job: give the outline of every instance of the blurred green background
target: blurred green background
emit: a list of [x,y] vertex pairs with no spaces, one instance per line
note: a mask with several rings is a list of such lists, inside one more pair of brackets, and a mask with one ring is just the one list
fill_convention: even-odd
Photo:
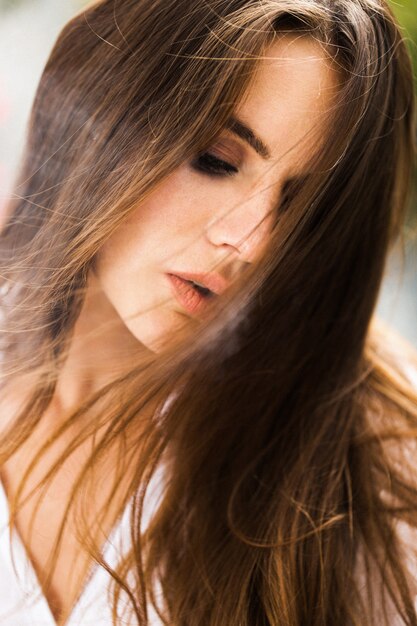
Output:
[[410,50],[413,57],[415,70],[417,66],[416,64],[417,60],[417,4],[416,0],[403,0],[400,2],[391,1],[390,3],[407,36]]
[[[417,92],[417,0],[403,0],[400,2],[391,1],[390,3],[403,29],[405,37],[413,62],[415,79],[414,83],[416,94]],[[411,210],[412,217],[417,220],[417,192],[412,199]],[[414,184],[417,185],[417,179]]]

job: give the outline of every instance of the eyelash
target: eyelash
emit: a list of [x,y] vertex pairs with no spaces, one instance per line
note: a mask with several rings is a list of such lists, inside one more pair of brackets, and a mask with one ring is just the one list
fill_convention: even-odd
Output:
[[212,177],[220,177],[233,176],[239,172],[238,168],[227,162],[214,156],[214,155],[208,152],[200,154],[196,159],[192,160],[192,167],[196,170]]

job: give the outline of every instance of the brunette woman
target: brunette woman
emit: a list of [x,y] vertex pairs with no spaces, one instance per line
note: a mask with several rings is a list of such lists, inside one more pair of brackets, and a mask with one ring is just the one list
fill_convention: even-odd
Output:
[[414,103],[410,59],[396,21],[384,0],[99,0],[77,15],[61,32],[40,80],[28,129],[27,146],[0,237],[2,427],[0,440],[2,541],[0,555],[1,618],[4,624],[224,626],[312,626],[417,625],[413,532],[417,526],[417,392],[411,380],[417,368],[417,355],[375,318],[375,308],[389,251],[402,234],[413,161]]

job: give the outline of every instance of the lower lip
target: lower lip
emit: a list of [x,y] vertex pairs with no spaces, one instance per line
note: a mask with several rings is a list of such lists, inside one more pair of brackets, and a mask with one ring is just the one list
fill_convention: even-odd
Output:
[[167,274],[173,288],[175,296],[179,302],[189,314],[197,315],[206,310],[213,296],[205,296],[200,293],[187,281],[173,274]]

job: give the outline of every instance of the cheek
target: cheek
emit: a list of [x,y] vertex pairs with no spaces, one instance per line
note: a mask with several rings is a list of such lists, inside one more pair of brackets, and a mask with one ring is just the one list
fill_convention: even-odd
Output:
[[171,267],[172,261],[177,257],[197,256],[197,250],[202,248],[201,239],[204,235],[207,224],[212,220],[217,206],[224,205],[224,189],[192,171],[186,164],[176,170],[149,196],[132,211],[125,221],[105,243],[97,254],[95,263],[96,273],[121,279],[130,275],[135,275],[147,268],[157,269],[162,266]]
[[122,270],[134,269],[139,264],[146,263],[149,254],[155,255],[158,251],[162,252],[168,239],[173,239],[179,223],[178,218],[181,214],[179,201],[168,193],[167,189],[160,189],[155,192],[146,201],[142,203],[127,217],[125,221],[102,246],[96,257],[96,267],[103,270],[116,265]]
[[184,242],[198,238],[204,231],[205,226],[213,215],[214,207],[218,205],[213,190],[213,185],[188,172],[184,167],[175,172],[129,215],[126,220],[106,243],[105,248],[113,250],[112,256],[128,256],[132,253],[136,258],[139,250],[143,253],[155,252],[159,249],[161,253],[165,248],[174,249],[177,245],[179,249]]
[[212,213],[215,202],[213,184],[197,175],[184,165],[176,170],[146,201],[132,216],[131,222],[133,227],[138,221],[148,232],[158,230],[164,240],[171,235],[181,239],[192,236],[197,236],[204,228],[207,221]]

